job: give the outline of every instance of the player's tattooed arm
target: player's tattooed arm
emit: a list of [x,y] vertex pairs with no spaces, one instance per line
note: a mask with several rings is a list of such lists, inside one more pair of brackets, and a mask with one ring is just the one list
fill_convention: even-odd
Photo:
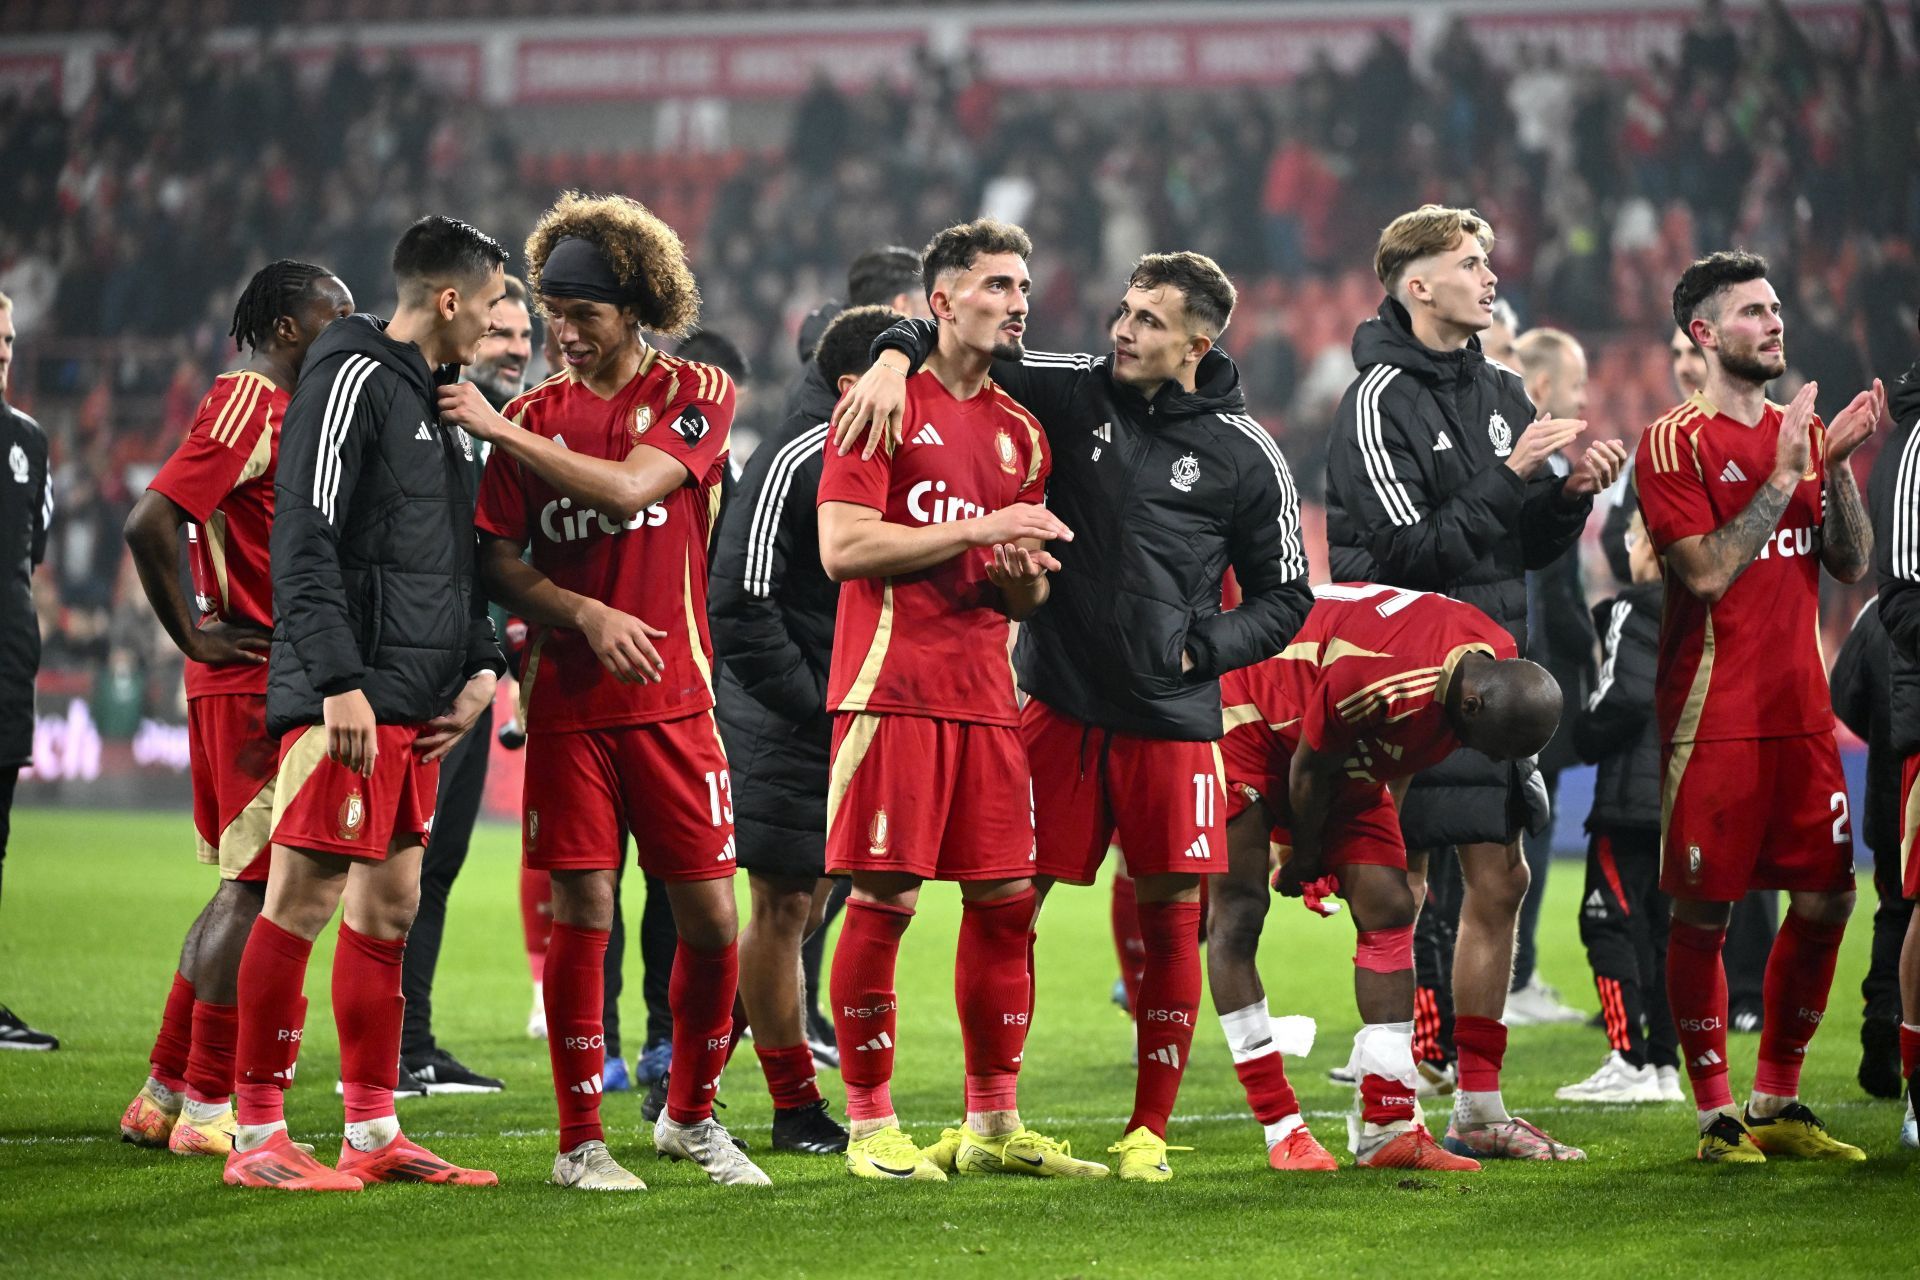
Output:
[[1873,543],[1872,526],[1850,464],[1843,461],[1829,468],[1826,483],[1826,507],[1821,556],[1824,567],[1837,579],[1846,583],[1857,582],[1864,576],[1871,562]]
[[1665,558],[1693,594],[1710,604],[1719,601],[1757,556],[1776,528],[1791,499],[1792,489],[1769,483],[1760,488],[1746,507],[1713,533],[1679,539],[1666,549]]

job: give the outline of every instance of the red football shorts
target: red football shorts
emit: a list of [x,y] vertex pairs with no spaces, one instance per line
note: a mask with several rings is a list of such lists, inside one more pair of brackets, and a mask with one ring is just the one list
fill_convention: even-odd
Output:
[[328,756],[326,725],[316,724],[291,731],[281,739],[280,764],[273,804],[273,843],[293,848],[383,860],[396,841],[403,848],[428,840],[436,799],[440,763],[424,763],[413,745],[425,726],[378,724],[375,766],[370,778],[354,773]]
[[674,720],[597,729],[530,733],[526,749],[522,831],[524,864],[539,871],[615,869],[622,864],[628,833],[633,835],[640,868],[664,881],[677,882],[731,877],[736,869],[731,782],[726,758],[710,710]]
[[1901,797],[1901,813],[1900,852],[1903,894],[1907,899],[1920,899],[1920,855],[1920,815],[1920,788],[1915,785],[1920,779],[1920,754],[1907,757],[1904,762]]
[[[1379,865],[1405,870],[1408,861],[1398,813],[1387,785],[1344,787],[1329,812],[1322,843],[1324,872],[1335,874],[1346,865]],[[1271,826],[1269,838],[1283,864],[1292,854],[1288,782],[1290,756],[1271,757],[1268,765],[1258,770],[1245,770],[1233,749],[1234,735],[1230,733],[1224,743],[1228,774],[1227,820],[1231,824],[1257,800],[1262,803]]]
[[1027,878],[1035,873],[1033,793],[1025,755],[1016,728],[892,714],[848,713],[835,715],[828,807],[827,873],[896,872],[921,878],[963,882]]
[[1754,889],[1841,893],[1854,887],[1854,858],[1846,786],[1833,733],[1829,732],[1774,738],[1701,741],[1668,745],[1664,751],[1661,889],[1674,897],[1732,903]]
[[280,743],[267,732],[264,694],[212,694],[190,699],[186,711],[197,852],[200,863],[218,866],[221,879],[263,882],[267,876]]
[[1224,765],[1218,743],[1157,739],[1089,726],[1032,698],[1023,711],[1020,732],[1033,773],[1034,819],[1038,851],[1037,874],[1079,884],[1091,884],[1117,832],[1129,875],[1225,873],[1226,869]]

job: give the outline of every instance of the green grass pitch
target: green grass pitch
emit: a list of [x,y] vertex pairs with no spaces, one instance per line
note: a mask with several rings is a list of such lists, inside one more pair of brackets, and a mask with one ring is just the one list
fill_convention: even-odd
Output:
[[[634,1093],[606,1096],[610,1144],[653,1188],[640,1196],[573,1195],[547,1186],[555,1128],[545,1046],[523,1036],[529,996],[515,903],[513,832],[485,826],[454,894],[436,1001],[441,1039],[472,1064],[508,1080],[503,1096],[403,1101],[404,1127],[448,1157],[499,1171],[497,1190],[385,1186],[354,1196],[305,1197],[225,1189],[217,1163],[137,1150],[118,1141],[116,1119],[140,1081],[181,935],[212,887],[211,870],[194,864],[187,816],[16,811],[0,949],[0,997],[64,1039],[58,1054],[0,1054],[0,1268],[44,1275],[919,1275],[1080,1276],[1881,1275],[1913,1266],[1916,1155],[1897,1148],[1898,1104],[1868,1100],[1853,1083],[1867,914],[1851,928],[1826,1025],[1813,1046],[1805,1094],[1840,1136],[1869,1150],[1865,1166],[1706,1168],[1692,1162],[1692,1113],[1686,1105],[1604,1108],[1555,1104],[1552,1090],[1587,1073],[1605,1052],[1601,1034],[1583,1027],[1515,1030],[1506,1079],[1509,1104],[1590,1153],[1583,1166],[1491,1168],[1479,1175],[1272,1174],[1207,1002],[1173,1130],[1175,1181],[1162,1186],[969,1179],[942,1186],[855,1183],[835,1159],[766,1155],[772,1191],[715,1189],[690,1167],[655,1162]],[[1039,1009],[1020,1090],[1028,1121],[1094,1156],[1115,1138],[1130,1105],[1129,1024],[1107,998],[1114,974],[1105,889],[1058,891],[1041,925]],[[1263,959],[1272,1010],[1317,1016],[1320,1043],[1290,1070],[1316,1133],[1343,1158],[1345,1093],[1324,1078],[1351,1046],[1350,922],[1314,920],[1293,903],[1275,903]],[[950,990],[958,895],[930,888],[900,958],[902,1020],[895,1096],[909,1130],[930,1142],[960,1107],[959,1043]],[[309,969],[310,1029],[288,1115],[295,1135],[337,1151],[336,1047],[328,999],[331,930]],[[1543,971],[1575,1000],[1593,1003],[1573,923],[1579,875],[1565,862],[1555,867],[1543,934]],[[763,1154],[771,1115],[753,1054],[743,1050],[726,1079],[724,1120]],[[1736,1090],[1749,1083],[1756,1038],[1733,1040]],[[639,1026],[638,980],[630,980],[627,1026]],[[837,1108],[838,1079],[822,1080]]]

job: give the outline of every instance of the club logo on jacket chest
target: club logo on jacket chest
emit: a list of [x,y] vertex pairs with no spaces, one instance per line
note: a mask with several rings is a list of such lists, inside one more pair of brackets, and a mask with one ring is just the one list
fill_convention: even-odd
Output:
[[21,445],[14,443],[9,450],[9,464],[14,481],[19,484],[26,484],[29,480],[29,459]]
[[1506,457],[1512,452],[1513,432],[1500,412],[1496,411],[1489,417],[1488,428],[1489,437],[1497,456]]
[[1184,493],[1190,492],[1200,476],[1200,469],[1198,461],[1192,452],[1184,455],[1173,464],[1170,482],[1172,487]]

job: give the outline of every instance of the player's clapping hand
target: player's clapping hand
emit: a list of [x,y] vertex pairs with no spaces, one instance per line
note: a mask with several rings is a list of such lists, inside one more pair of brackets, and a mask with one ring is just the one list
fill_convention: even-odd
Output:
[[603,666],[624,683],[656,683],[663,678],[664,662],[652,641],[665,637],[667,633],[621,611],[596,603],[581,620],[579,628]]
[[967,521],[969,540],[978,546],[989,547],[1031,540],[1043,542],[1073,540],[1074,534],[1061,520],[1045,507],[1035,503],[1017,502],[990,514]]
[[1567,496],[1578,497],[1589,496],[1604,491],[1616,482],[1626,464],[1628,455],[1623,442],[1617,439],[1597,442],[1588,448],[1566,482],[1563,491]]
[[832,419],[834,443],[842,456],[858,445],[862,460],[870,459],[883,443],[897,444],[900,438],[906,397],[905,378],[900,370],[878,361],[866,371],[836,406]]
[[1859,393],[1828,427],[1826,438],[1826,460],[1829,465],[1845,461],[1886,419],[1887,399],[1882,381],[1876,378],[1871,389]]
[[187,657],[207,665],[256,665],[266,663],[270,649],[270,634],[260,628],[217,620],[206,623],[189,634]]
[[442,419],[464,428],[471,436],[491,442],[505,434],[519,429],[500,415],[472,382],[459,382],[441,387],[438,392],[438,410]]
[[1049,572],[1058,572],[1061,567],[1059,561],[1043,550],[1026,548],[1016,544],[995,544],[986,570],[989,581],[998,588],[1015,589],[1032,586]]
[[1811,468],[1811,448],[1810,433],[1817,395],[1818,383],[1809,381],[1789,404],[1783,416],[1776,444],[1776,464],[1772,479],[1791,487],[1801,482]]
[[327,697],[323,701],[323,721],[327,729],[328,757],[360,776],[371,776],[377,754],[377,723],[375,715],[363,691],[355,689]]
[[1585,420],[1549,418],[1544,411],[1521,434],[1504,463],[1523,479],[1531,479],[1546,465],[1549,458],[1567,446],[1588,427]]
[[494,673],[487,671],[475,675],[466,682],[448,712],[428,722],[426,730],[415,739],[414,749],[424,761],[430,763],[443,758],[471,729],[493,699],[497,682]]

